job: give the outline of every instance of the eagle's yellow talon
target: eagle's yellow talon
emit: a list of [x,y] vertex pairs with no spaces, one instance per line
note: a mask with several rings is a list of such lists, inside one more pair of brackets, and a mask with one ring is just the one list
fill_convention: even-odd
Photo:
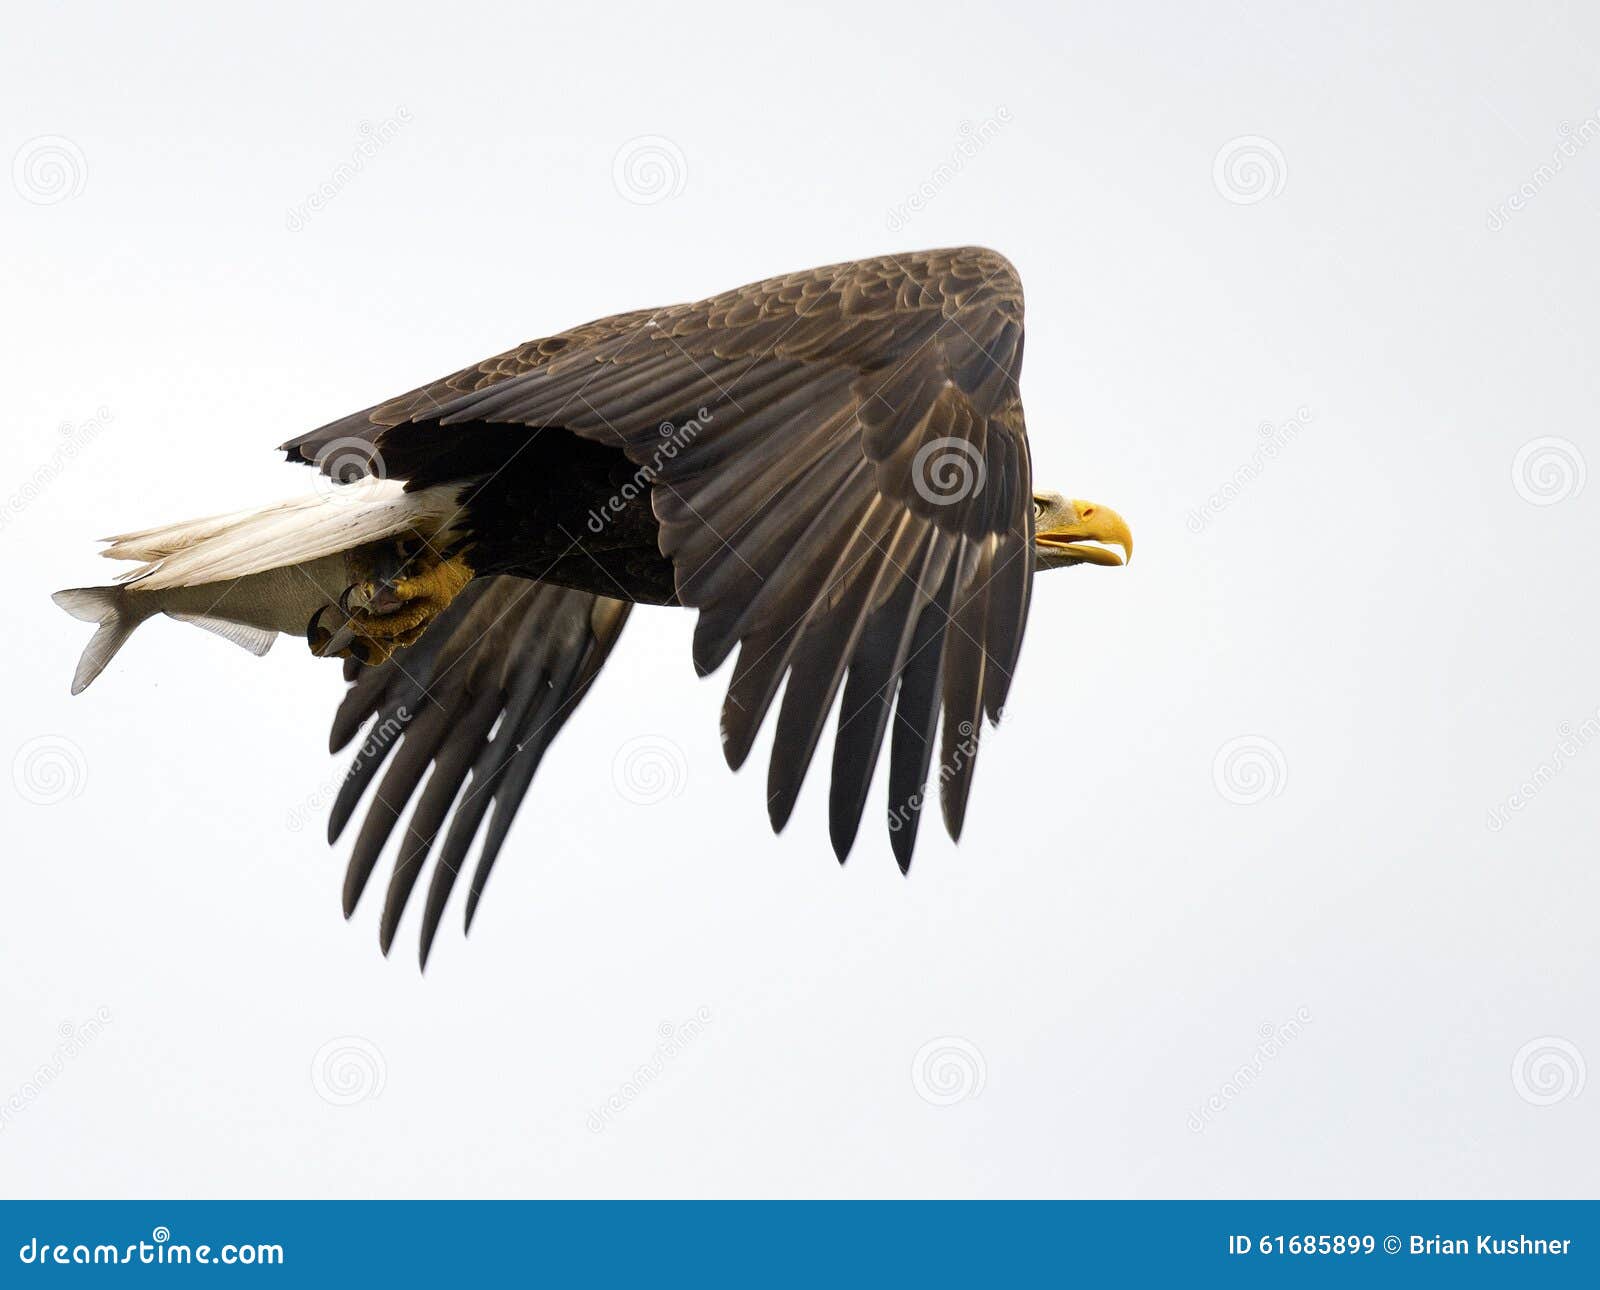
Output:
[[425,565],[414,561],[404,576],[394,579],[388,584],[391,590],[407,602],[419,602],[438,603],[441,608],[449,603],[463,589],[473,576],[473,571],[459,554],[447,560],[433,560]]
[[[366,548],[347,554],[346,565],[352,581],[340,601],[347,617],[348,642],[331,652],[343,657],[354,657],[368,667],[386,662],[395,651],[415,643],[472,578],[474,572],[460,553],[442,561],[429,548],[413,554],[400,544],[378,548]],[[311,638],[313,653],[324,653],[336,634],[312,629]]]

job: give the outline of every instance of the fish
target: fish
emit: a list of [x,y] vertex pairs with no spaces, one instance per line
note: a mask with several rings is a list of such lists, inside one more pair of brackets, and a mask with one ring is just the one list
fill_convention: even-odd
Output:
[[266,654],[281,633],[308,639],[317,654],[346,626],[356,582],[375,588],[353,606],[382,612],[390,607],[389,581],[400,575],[416,542],[451,541],[450,523],[459,512],[457,488],[437,487],[408,492],[399,481],[365,479],[268,507],[179,523],[108,538],[104,556],[143,562],[116,583],[58,590],[52,601],[74,617],[97,625],[80,658],[71,683],[71,694],[79,694],[95,680],[141,624],[158,614],[207,630],[260,656]]
[[80,658],[71,686],[71,694],[79,694],[95,680],[140,625],[157,613],[208,630],[260,656],[267,654],[279,634],[306,634],[325,611],[337,608],[348,582],[344,556],[337,555],[302,564],[275,568],[242,578],[144,591],[136,585],[116,584],[66,589],[53,594],[52,600],[75,618],[97,623],[97,629]]

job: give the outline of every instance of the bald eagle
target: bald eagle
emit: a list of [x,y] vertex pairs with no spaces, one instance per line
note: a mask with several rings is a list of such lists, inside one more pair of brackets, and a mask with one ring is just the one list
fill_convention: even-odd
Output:
[[304,636],[316,656],[343,656],[349,687],[332,725],[334,751],[369,729],[331,813],[329,842],[337,839],[383,765],[389,767],[352,852],[342,895],[351,914],[406,801],[415,796],[379,924],[385,954],[429,855],[435,855],[420,937],[423,964],[472,842],[485,832],[465,906],[466,927],[541,757],[600,671],[637,603],[696,609],[692,663],[706,677],[738,650],[721,715],[722,748],[737,770],[782,690],[766,786],[771,827],[783,829],[837,698],[828,823],[839,861],[852,850],[880,749],[889,731],[888,811],[891,851],[908,870],[942,716],[937,775],[943,818],[952,840],[962,832],[982,721],[998,721],[1019,655],[1035,570],[1131,559],[1131,533],[1113,509],[1034,489],[1018,382],[1023,350],[1023,295],[1016,269],[995,251],[969,247],[870,258],[771,278],[688,304],[626,312],[527,343],[289,441],[288,460],[318,467],[325,483],[288,503],[109,538],[105,555],[140,562],[118,585],[57,592],[62,607],[99,625],[74,677],[74,694],[89,684],[140,622],[157,613],[197,624],[263,654],[279,632]]

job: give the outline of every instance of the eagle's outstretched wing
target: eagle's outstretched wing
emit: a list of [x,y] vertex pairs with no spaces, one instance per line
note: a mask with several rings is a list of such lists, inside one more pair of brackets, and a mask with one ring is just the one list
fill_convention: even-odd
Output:
[[[375,668],[347,662],[350,687],[334,719],[329,746],[337,753],[366,725],[368,729],[331,811],[328,841],[336,841],[382,766],[396,752],[369,806],[349,863],[344,888],[344,912],[351,914],[408,799],[417,794],[392,873],[380,925],[380,944],[387,953],[404,909],[429,854],[438,849],[425,907],[420,953],[424,965],[450,892],[490,808],[494,807],[471,883],[465,914],[468,929],[503,840],[546,749],[582,698],[617,640],[632,607],[628,603],[502,575],[473,581],[416,643]],[[431,764],[432,772],[419,794],[418,785]],[[443,828],[452,804],[456,807],[447,832]]]
[[[877,756],[892,717],[889,818],[892,846],[902,868],[909,866],[941,708],[944,716],[939,778],[946,828],[960,835],[982,715],[997,721],[1020,649],[1034,569],[1031,470],[1018,384],[1023,345],[1023,299],[1018,275],[1003,257],[979,247],[872,258],[774,278],[694,303],[621,315],[523,346],[287,444],[292,459],[328,464],[330,444],[354,438],[401,476],[422,461],[434,477],[448,472],[453,426],[469,422],[560,429],[620,448],[651,476],[661,549],[673,562],[679,600],[699,610],[693,662],[706,675],[740,647],[721,718],[725,754],[737,769],[787,677],[767,780],[769,816],[776,830],[787,822],[834,699],[844,689],[834,749],[829,832],[841,860],[853,843]],[[663,454],[660,426],[694,424]],[[507,437],[508,457],[527,438]]]

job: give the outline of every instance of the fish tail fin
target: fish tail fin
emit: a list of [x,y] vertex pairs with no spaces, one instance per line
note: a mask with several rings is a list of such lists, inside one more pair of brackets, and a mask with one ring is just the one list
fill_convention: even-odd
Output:
[[80,657],[71,685],[72,695],[80,693],[98,676],[148,614],[134,609],[128,589],[117,586],[103,586],[62,590],[53,595],[54,602],[77,619],[98,623],[97,629]]

